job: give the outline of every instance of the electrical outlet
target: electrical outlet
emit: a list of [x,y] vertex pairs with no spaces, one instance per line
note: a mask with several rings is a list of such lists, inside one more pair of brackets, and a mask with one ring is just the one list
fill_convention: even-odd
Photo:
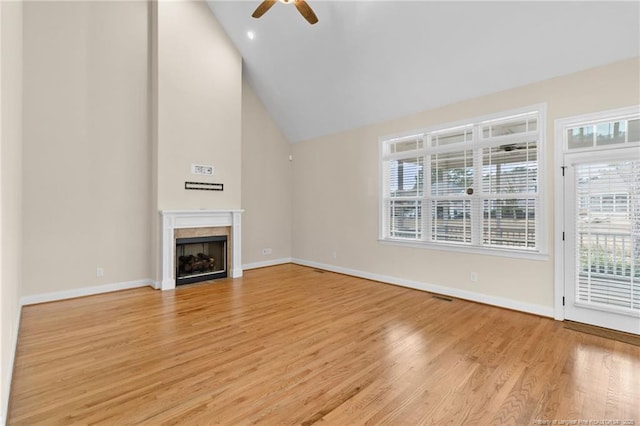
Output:
[[266,248],[262,249],[262,255],[267,255],[272,254],[272,249],[270,248]]
[[97,278],[105,276],[104,275],[104,269],[101,267],[97,267],[96,272],[96,276]]
[[335,251],[333,251],[332,254],[333,259],[336,259],[337,257],[337,252]]
[[471,282],[477,282],[478,280],[478,273],[476,272],[471,272],[470,277]]

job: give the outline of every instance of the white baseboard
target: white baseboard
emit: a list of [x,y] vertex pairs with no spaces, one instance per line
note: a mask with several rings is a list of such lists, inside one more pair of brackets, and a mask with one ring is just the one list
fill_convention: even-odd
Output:
[[505,298],[449,287],[382,275],[331,265],[301,259],[293,258],[290,262],[302,265],[358,277],[410,288],[439,294],[481,303],[514,310],[546,317],[554,318],[554,308],[545,306],[527,303]]
[[20,303],[21,306],[67,299],[117,291],[142,287],[149,286],[153,288],[157,288],[157,283],[150,279],[143,279],[132,281],[115,283],[97,286],[80,288],[76,289],[61,291],[57,292],[45,293],[20,297]]
[[245,270],[260,268],[277,265],[284,264],[293,262],[291,258],[283,258],[279,259],[276,259],[259,262],[256,262],[242,265],[242,269]]
[[18,306],[17,317],[13,325],[13,331],[12,335],[10,360],[7,366],[7,373],[6,381],[2,383],[2,411],[0,421],[0,425],[6,425],[10,395],[11,385],[17,347],[19,329],[21,317],[22,306]]

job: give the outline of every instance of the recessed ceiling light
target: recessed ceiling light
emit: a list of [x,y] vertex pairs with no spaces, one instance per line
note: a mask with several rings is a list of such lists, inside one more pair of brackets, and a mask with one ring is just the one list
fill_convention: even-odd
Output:
[[251,40],[253,40],[255,37],[255,33],[252,31],[248,31],[247,33],[247,37]]

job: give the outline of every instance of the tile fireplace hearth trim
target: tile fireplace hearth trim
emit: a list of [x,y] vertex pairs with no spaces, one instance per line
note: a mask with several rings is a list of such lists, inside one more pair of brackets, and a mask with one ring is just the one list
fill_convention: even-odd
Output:
[[186,228],[217,227],[231,227],[231,262],[232,268],[229,272],[230,277],[237,278],[242,276],[241,246],[241,214],[244,210],[164,210],[160,212],[162,219],[162,234],[161,238],[162,248],[162,271],[161,290],[175,289],[175,238],[174,233],[175,229]]

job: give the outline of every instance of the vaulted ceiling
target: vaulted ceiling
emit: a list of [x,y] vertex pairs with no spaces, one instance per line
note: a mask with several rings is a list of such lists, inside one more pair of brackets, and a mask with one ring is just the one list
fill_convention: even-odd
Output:
[[483,1],[337,1],[307,0],[320,20],[315,26],[307,23],[293,6],[278,2],[259,20],[250,16],[261,1],[222,1],[208,0],[208,4],[243,57],[245,77],[289,140],[295,142],[359,127],[460,101],[640,55],[640,2],[578,1],[487,2]]

